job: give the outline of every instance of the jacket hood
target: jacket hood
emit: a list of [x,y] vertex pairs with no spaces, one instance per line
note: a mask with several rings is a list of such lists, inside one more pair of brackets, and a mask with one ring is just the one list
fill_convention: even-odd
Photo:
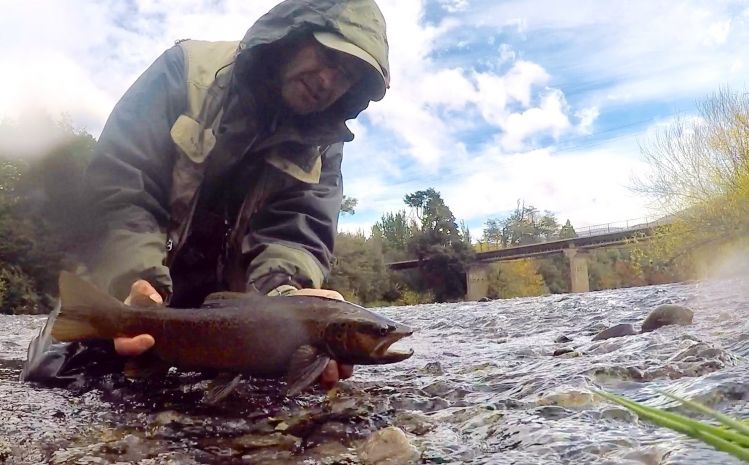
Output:
[[262,58],[272,57],[265,54],[286,42],[320,31],[335,32],[376,59],[380,67],[382,75],[372,68],[366,77],[335,104],[322,113],[338,121],[354,118],[369,105],[369,101],[381,99],[389,83],[388,47],[385,20],[374,0],[286,0],[276,6],[255,22],[247,32],[241,42],[235,64],[235,73],[240,76],[247,75]]

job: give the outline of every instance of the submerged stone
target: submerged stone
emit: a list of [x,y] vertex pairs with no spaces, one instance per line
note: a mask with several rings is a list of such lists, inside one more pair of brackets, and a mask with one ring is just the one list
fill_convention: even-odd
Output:
[[631,335],[638,334],[633,325],[629,324],[618,324],[602,331],[597,334],[592,340],[597,341],[626,336]]
[[668,325],[692,325],[694,313],[691,309],[683,306],[671,304],[665,304],[657,307],[649,314],[642,324],[642,332],[649,332]]
[[12,453],[11,448],[5,442],[3,439],[0,439],[0,463],[4,463],[11,457]]
[[557,349],[553,352],[553,356],[555,356],[555,357],[570,353],[575,352],[573,348],[559,348],[561,349]]
[[419,451],[411,444],[406,435],[401,429],[393,426],[390,426],[377,431],[370,436],[359,449],[359,457],[365,465],[397,465],[413,463],[419,458]]

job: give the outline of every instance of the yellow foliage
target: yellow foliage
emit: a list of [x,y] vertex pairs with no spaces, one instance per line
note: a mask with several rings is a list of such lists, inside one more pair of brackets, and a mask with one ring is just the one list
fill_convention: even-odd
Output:
[[493,297],[503,298],[536,296],[550,293],[538,271],[537,265],[533,259],[522,259],[498,263],[490,265],[492,269],[489,274],[489,295]]
[[678,267],[695,277],[701,277],[720,266],[722,262],[739,254],[743,256],[748,251],[746,238],[749,234],[749,94],[723,90],[705,101],[700,107],[701,119],[690,123],[680,120],[660,135],[649,148],[644,149],[644,156],[653,169],[648,179],[639,183],[638,188],[660,203],[672,215],[673,223],[659,228],[652,241],[637,241],[633,261],[641,266],[654,262],[664,262]]
[[401,297],[394,303],[397,305],[404,305],[402,306],[413,305],[431,303],[435,302],[435,295],[431,292],[427,292],[421,293],[408,289],[407,289],[402,292]]

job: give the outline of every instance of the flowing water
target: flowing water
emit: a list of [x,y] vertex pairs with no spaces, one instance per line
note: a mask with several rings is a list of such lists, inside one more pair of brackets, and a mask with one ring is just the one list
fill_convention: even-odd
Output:
[[[41,317],[1,316],[0,353],[0,463],[94,464],[115,462],[145,464],[243,463],[348,464],[363,463],[357,449],[371,433],[391,424],[402,429],[419,454],[417,463],[526,464],[738,464],[738,460],[695,441],[638,420],[636,416],[591,394],[589,389],[605,389],[661,408],[680,409],[656,391],[665,390],[700,401],[735,416],[749,418],[749,277],[722,281],[658,286],[545,297],[379,309],[381,313],[417,328],[416,334],[399,344],[413,347],[417,354],[400,364],[356,368],[355,376],[333,393],[311,392],[290,400],[281,396],[277,381],[247,380],[223,403],[212,408],[200,400],[210,381],[198,374],[173,372],[164,380],[131,380],[115,374],[72,389],[55,389],[19,383],[17,379],[27,342],[44,321]],[[653,332],[591,342],[597,332],[620,323],[639,325],[652,308],[665,303],[683,304],[695,310],[693,326],[668,326]]]

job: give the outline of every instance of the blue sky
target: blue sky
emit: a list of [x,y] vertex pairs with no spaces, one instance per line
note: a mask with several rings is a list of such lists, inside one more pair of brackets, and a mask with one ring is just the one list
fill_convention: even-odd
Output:
[[[696,112],[696,103],[725,85],[745,91],[749,70],[747,59],[749,4],[745,1],[597,1],[383,0],[378,2],[387,20],[393,83],[385,99],[370,106],[351,126],[357,137],[344,151],[345,193],[360,200],[356,215],[341,218],[341,230],[366,230],[385,212],[404,209],[403,195],[432,186],[440,191],[453,212],[478,235],[487,218],[502,218],[520,199],[579,227],[658,214],[647,209],[647,201],[631,191],[632,176],[646,172],[639,149],[676,116],[689,117]],[[98,134],[115,102],[144,68],[177,39],[231,40],[240,38],[252,22],[277,2],[270,0],[133,0],[118,2],[93,0],[37,1],[6,4],[0,25],[8,38],[0,47],[6,71],[0,79],[0,117],[16,118],[39,111],[68,114],[76,125]]]

